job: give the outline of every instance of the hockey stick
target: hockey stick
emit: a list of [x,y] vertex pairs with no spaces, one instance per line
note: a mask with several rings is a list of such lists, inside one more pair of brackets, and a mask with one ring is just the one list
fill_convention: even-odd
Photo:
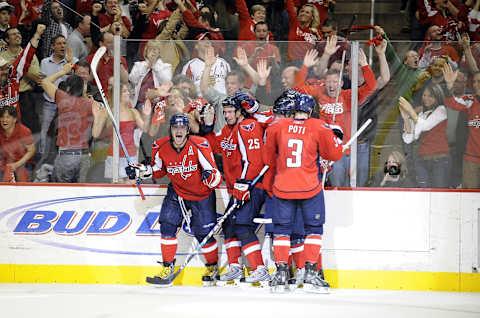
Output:
[[272,220],[272,218],[254,218],[253,221],[254,223],[261,224],[269,224],[273,223]]
[[[236,200],[232,205],[223,215],[218,221],[214,227],[191,253],[187,255],[186,259],[182,265],[169,279],[163,280],[163,284],[157,277],[147,277],[146,280],[147,283],[164,285],[170,285],[175,279],[183,270],[193,258],[201,249],[207,242],[221,227],[223,223],[228,217],[238,206]],[[268,170],[269,166],[265,165],[249,186],[249,190],[251,190],[264,174]]]
[[[123,140],[121,136],[119,128],[111,110],[107,99],[103,90],[103,88],[97,74],[97,67],[100,60],[106,52],[106,47],[101,46],[95,53],[93,58],[91,64],[92,73],[100,93],[106,109],[112,123],[115,133],[118,138],[123,151],[129,165],[133,163],[129,155]],[[137,178],[136,185],[143,201],[145,197],[140,185],[140,178]]]
[[352,20],[351,20],[345,35],[345,41],[344,48],[342,54],[342,58],[340,71],[337,83],[337,87],[335,101],[332,118],[333,122],[335,122],[336,109],[335,109],[338,102],[339,96],[341,89],[341,84],[343,73],[344,66],[346,55],[347,48],[348,38],[349,33],[352,26],[357,17],[356,13],[352,16]]
[[[353,141],[357,139],[360,134],[369,126],[373,119],[369,118],[357,131],[350,139],[346,144],[342,146],[342,152],[345,152],[349,147]],[[326,179],[327,171],[325,171],[322,176],[322,188],[324,188],[325,183]],[[331,160],[329,163],[330,167],[333,163]]]

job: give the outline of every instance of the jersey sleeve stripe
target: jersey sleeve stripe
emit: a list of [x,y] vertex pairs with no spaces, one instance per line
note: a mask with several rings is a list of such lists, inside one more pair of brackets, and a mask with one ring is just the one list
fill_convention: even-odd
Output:
[[32,49],[31,43],[29,42],[26,48],[23,50],[22,55],[19,62],[16,67],[16,74],[15,74],[17,81],[21,81],[19,80],[23,77],[24,71],[24,69],[26,65],[27,56],[30,54],[34,55],[33,54],[35,53],[30,52]]
[[241,154],[243,163],[243,167],[241,177],[243,180],[247,174],[248,169],[249,165],[248,154],[245,145],[241,136],[240,131],[237,132],[238,136],[238,142],[239,150]]

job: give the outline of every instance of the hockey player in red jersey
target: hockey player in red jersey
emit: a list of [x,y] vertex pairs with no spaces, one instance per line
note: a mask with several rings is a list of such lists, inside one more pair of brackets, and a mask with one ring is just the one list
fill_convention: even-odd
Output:
[[290,250],[290,241],[296,210],[300,207],[304,223],[305,237],[304,249],[305,265],[304,290],[318,292],[327,292],[329,285],[318,276],[316,270],[317,261],[321,245],[321,239],[325,217],[324,205],[321,180],[319,178],[319,156],[326,160],[335,161],[339,160],[342,155],[341,141],[324,121],[310,117],[315,104],[313,98],[309,95],[302,95],[296,99],[294,109],[294,118],[283,119],[269,129],[265,146],[264,156],[265,164],[275,164],[276,170],[275,179],[272,187],[274,206],[273,214],[274,232],[274,256],[277,266],[277,270],[271,282],[272,292],[284,292],[287,287],[288,275],[288,258]]
[[266,194],[261,183],[257,183],[252,190],[248,190],[250,182],[257,176],[264,166],[262,158],[264,129],[251,115],[258,110],[259,104],[248,94],[239,91],[233,96],[227,97],[222,103],[227,124],[215,138],[216,142],[215,151],[222,154],[224,173],[228,192],[232,195],[228,207],[237,203],[238,209],[224,222],[223,229],[229,266],[226,274],[220,276],[220,282],[237,282],[243,278],[243,271],[239,261],[242,250],[252,270],[251,274],[244,279],[245,283],[267,282],[270,278],[268,271],[263,262],[260,243],[255,233],[256,226],[253,222],[253,218],[257,217],[264,202]]
[[[290,242],[291,244],[290,253],[288,261],[290,280],[289,278],[288,285],[296,287],[303,284],[304,268],[305,263],[303,255],[304,245],[304,226],[301,211],[296,213]],[[268,123],[270,128],[284,118],[288,118],[292,117],[296,98],[302,94],[299,91],[291,89],[284,92],[275,102],[272,109],[272,113],[267,120],[259,118]],[[273,212],[275,208],[272,197],[271,191],[269,191],[266,200],[264,212],[264,218],[271,220]],[[271,189],[276,171],[276,166],[270,166],[264,177],[263,182],[265,189]],[[265,238],[264,243],[273,240],[273,224],[268,222],[265,226]],[[296,275],[293,272],[293,262],[295,263]],[[269,129],[266,129],[265,135],[269,134]]]
[[[132,179],[137,177],[146,178],[152,176],[157,179],[167,175],[170,180],[166,195],[163,201],[159,217],[161,238],[162,263],[160,273],[152,278],[147,278],[147,282],[167,287],[172,285],[171,277],[174,273],[175,256],[177,248],[177,241],[176,234],[184,219],[193,232],[199,243],[211,231],[216,223],[216,199],[214,189],[221,183],[222,177],[217,168],[210,145],[206,139],[202,137],[189,135],[189,121],[185,114],[174,114],[170,121],[170,135],[155,141],[152,147],[152,166],[132,165],[127,167],[127,174]],[[216,240],[212,237],[201,250],[206,260],[206,271],[202,278],[204,285],[214,285],[218,275],[218,249]],[[187,210],[191,210],[191,223]]]

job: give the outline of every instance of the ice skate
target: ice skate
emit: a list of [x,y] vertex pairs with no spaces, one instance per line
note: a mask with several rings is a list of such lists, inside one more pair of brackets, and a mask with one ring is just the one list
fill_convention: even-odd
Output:
[[304,281],[303,290],[307,292],[328,294],[330,286],[328,282],[320,278],[316,270],[315,271],[316,264],[310,264],[308,261],[305,265],[305,276]]
[[288,265],[284,263],[281,263],[277,265],[277,269],[275,273],[273,275],[272,279],[270,283],[271,292],[274,293],[284,293],[289,290],[288,284],[287,283],[289,278]]
[[323,269],[319,269],[317,275],[323,280],[325,280]]
[[305,268],[300,268],[302,269],[296,269],[295,276],[293,277],[292,275],[291,277],[288,281],[289,288],[294,290],[295,289],[303,287],[305,272]]
[[270,279],[271,278],[267,268],[263,265],[262,266],[258,266],[257,269],[251,272],[250,275],[242,279],[241,280],[242,285],[253,286],[267,287],[269,285]]
[[202,277],[202,282],[204,287],[206,287],[215,286],[216,282],[219,278],[218,273],[218,266],[215,262],[215,264],[206,264],[206,270],[203,276]]
[[147,277],[146,280],[147,283],[154,284],[158,286],[159,287],[169,287],[173,285],[173,278],[174,272],[175,260],[172,262],[165,262],[161,263],[161,266],[159,274],[158,274],[153,277]]
[[224,286],[228,285],[239,286],[241,278],[243,278],[244,277],[243,268],[240,264],[230,264],[228,267],[228,271],[224,274],[222,274],[217,282],[217,286]]

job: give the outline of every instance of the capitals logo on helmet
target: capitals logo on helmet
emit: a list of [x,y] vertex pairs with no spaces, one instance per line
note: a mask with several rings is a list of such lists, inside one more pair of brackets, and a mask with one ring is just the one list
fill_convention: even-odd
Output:
[[246,93],[241,91],[237,91],[235,94],[235,97],[238,103],[244,111],[245,110],[248,114],[252,114],[256,112],[259,108],[259,103],[256,101],[254,97]]
[[300,96],[296,98],[295,102],[294,111],[299,111],[307,113],[309,113],[313,110],[315,106],[315,102],[312,96],[305,94],[301,94]]
[[273,106],[273,112],[287,117],[291,115],[294,110],[295,102],[295,98],[283,97],[283,95],[276,100]]
[[184,126],[188,128],[189,126],[189,120],[185,114],[180,113],[172,116],[170,120],[170,127],[175,126]]

